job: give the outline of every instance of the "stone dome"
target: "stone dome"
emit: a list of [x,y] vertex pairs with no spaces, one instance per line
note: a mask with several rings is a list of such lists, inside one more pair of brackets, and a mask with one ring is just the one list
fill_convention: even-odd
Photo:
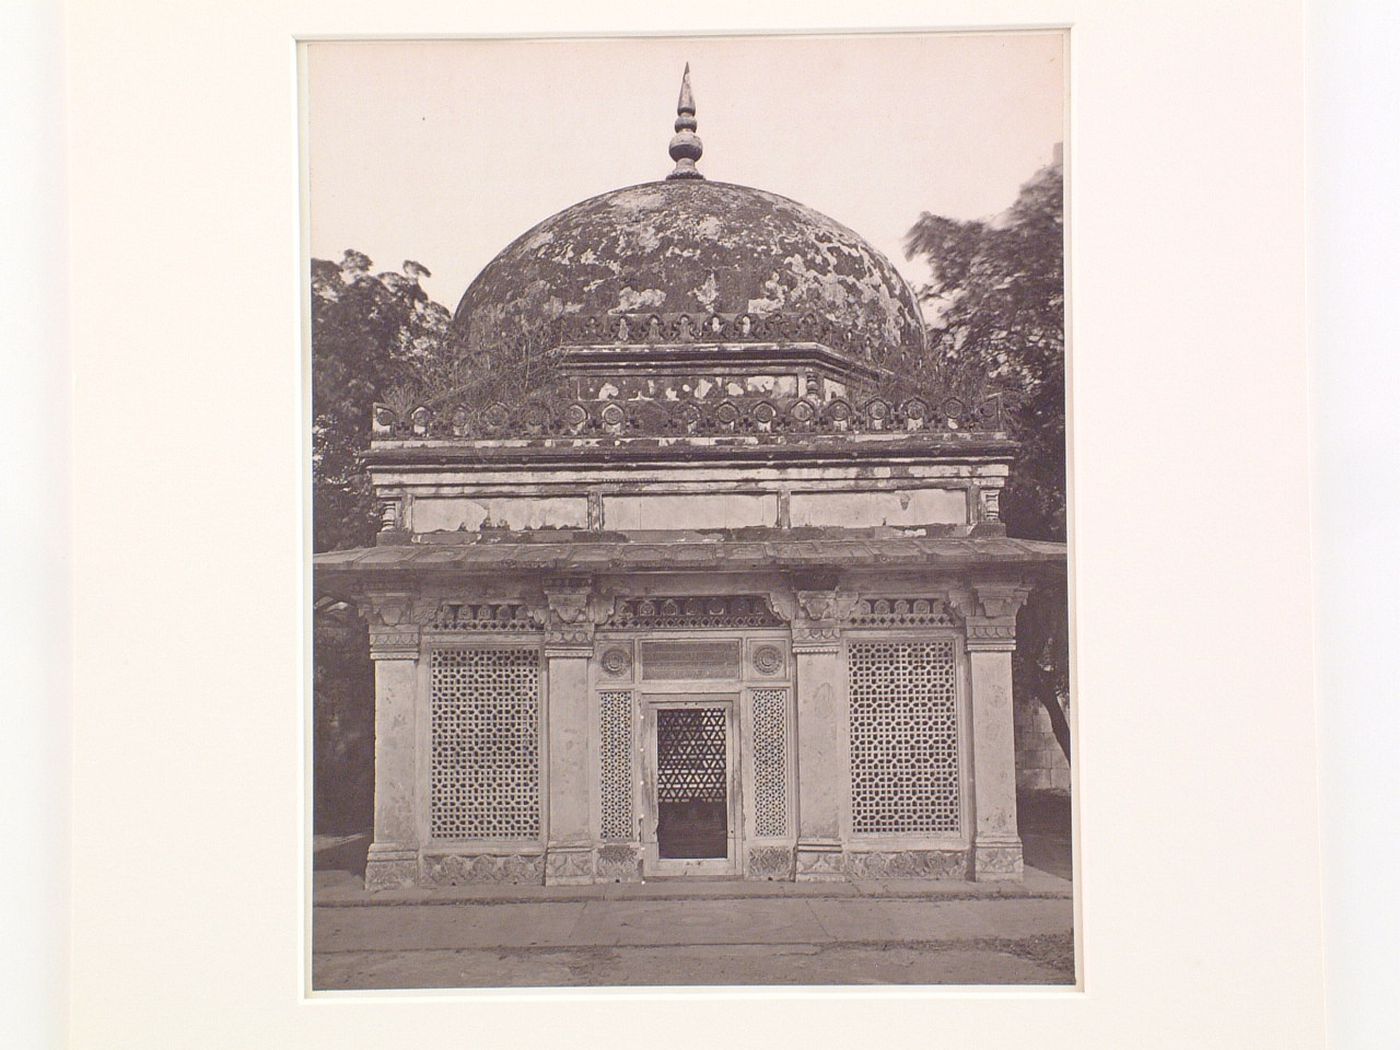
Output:
[[575,317],[687,314],[699,321],[712,314],[812,319],[869,358],[883,359],[894,350],[920,350],[926,345],[921,314],[912,291],[887,258],[850,229],[793,200],[757,189],[695,178],[682,178],[622,188],[575,204],[536,225],[499,253],[469,286],[454,313],[452,342],[466,355],[509,343]]

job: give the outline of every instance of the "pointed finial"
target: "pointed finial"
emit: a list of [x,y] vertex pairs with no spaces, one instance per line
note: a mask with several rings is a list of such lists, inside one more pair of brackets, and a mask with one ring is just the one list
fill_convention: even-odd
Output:
[[688,61],[684,70],[677,107],[677,118],[674,126],[676,133],[669,144],[669,154],[676,163],[675,169],[667,176],[667,180],[692,179],[704,179],[703,175],[696,170],[695,163],[702,156],[703,150],[701,139],[694,133],[697,127],[696,110],[690,83],[690,71]]

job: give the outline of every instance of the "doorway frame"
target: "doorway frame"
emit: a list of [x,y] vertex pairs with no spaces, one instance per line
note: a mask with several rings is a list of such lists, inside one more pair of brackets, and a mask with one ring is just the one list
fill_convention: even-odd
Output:
[[[739,731],[739,706],[742,690],[726,682],[723,689],[710,692],[689,688],[684,692],[645,691],[639,695],[642,720],[642,816],[643,878],[690,877],[735,877],[738,873],[743,839]],[[695,709],[720,707],[724,712],[725,738],[726,838],[727,855],[723,858],[664,858],[659,855],[658,829],[658,795],[657,711],[663,709]]]

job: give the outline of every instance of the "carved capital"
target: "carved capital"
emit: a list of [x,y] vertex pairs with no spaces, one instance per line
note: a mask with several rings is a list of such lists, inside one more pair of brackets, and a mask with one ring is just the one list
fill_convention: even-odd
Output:
[[802,590],[796,592],[797,613],[792,622],[793,649],[796,654],[835,653],[841,636],[841,624],[848,620],[859,596],[833,590]]
[[544,583],[547,611],[546,634],[546,647],[591,647],[597,610],[593,606],[590,580],[586,577],[549,577]]
[[976,589],[977,597],[983,613],[987,617],[999,619],[1009,617],[1013,619],[1026,600],[1030,588],[1019,584],[977,584]]
[[372,629],[376,627],[392,627],[415,624],[415,596],[408,592],[376,592],[356,597],[356,602],[366,621]]
[[832,620],[836,618],[837,592],[833,590],[800,590],[795,593],[800,617],[812,621]]
[[420,633],[419,618],[421,611],[413,595],[406,592],[390,592],[357,596],[356,602],[369,627],[370,654],[372,659],[415,659],[419,654]]
[[1010,651],[1016,648],[1016,615],[1029,593],[1029,587],[1016,583],[979,584],[968,590],[950,591],[949,604],[964,621],[968,651]]

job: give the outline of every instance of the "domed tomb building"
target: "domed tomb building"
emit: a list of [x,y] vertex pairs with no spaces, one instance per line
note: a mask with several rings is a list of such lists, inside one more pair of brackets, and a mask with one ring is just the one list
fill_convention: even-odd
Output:
[[903,389],[901,364],[927,352],[917,300],[889,261],[851,230],[799,203],[762,190],[705,180],[688,77],[683,81],[669,177],[579,202],[526,232],[491,261],[461,297],[450,335],[466,380],[459,391],[415,407],[376,405],[365,460],[384,514],[378,546],[315,556],[317,593],[355,600],[368,617],[376,686],[375,818],[366,878],[369,888],[478,882],[584,883],[678,876],[816,880],[887,878],[1019,879],[1011,670],[1017,611],[1040,576],[1064,572],[1064,545],[1006,538],[997,505],[1013,451],[995,402],[972,404]]

